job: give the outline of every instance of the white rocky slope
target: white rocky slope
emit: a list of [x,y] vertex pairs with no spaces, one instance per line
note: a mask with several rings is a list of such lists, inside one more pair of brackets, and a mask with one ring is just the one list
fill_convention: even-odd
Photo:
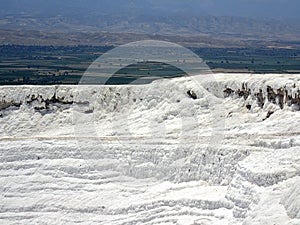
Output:
[[213,80],[205,80],[201,77],[183,78],[156,81],[149,85],[135,86],[38,86],[0,87],[0,194],[0,224],[209,224],[248,224],[293,225],[300,224],[300,92],[300,75],[260,75],[216,74]]

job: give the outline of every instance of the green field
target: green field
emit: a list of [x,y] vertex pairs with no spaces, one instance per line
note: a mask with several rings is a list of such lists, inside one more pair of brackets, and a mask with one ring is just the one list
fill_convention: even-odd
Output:
[[236,71],[242,70],[251,72],[262,73],[300,73],[300,49],[279,49],[271,48],[257,49],[253,48],[225,49],[211,49],[206,48],[202,49],[193,49],[194,52],[205,59],[208,65],[212,70],[216,69],[220,69]]
[[[72,46],[65,47],[43,46],[28,46],[4,45],[0,47],[0,85],[45,84],[77,84],[88,67],[91,63],[104,53],[113,48],[112,46]],[[191,50],[204,59],[207,64],[213,71],[224,72],[244,72],[267,73],[300,73],[300,49],[256,48],[191,48]],[[150,81],[158,77],[175,77],[184,75],[183,71],[166,64],[151,62],[141,62],[122,69],[107,83],[114,84],[121,84],[130,83],[138,78]]]

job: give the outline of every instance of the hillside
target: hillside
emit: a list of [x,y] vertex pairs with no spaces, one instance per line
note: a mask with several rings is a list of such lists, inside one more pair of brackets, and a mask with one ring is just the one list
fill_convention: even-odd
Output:
[[162,1],[161,3],[148,1],[98,1],[90,0],[86,2],[81,0],[71,1],[57,1],[45,2],[40,0],[22,1],[14,0],[5,3],[0,11],[0,28],[5,29],[31,30],[72,33],[73,32],[99,32],[153,34],[164,35],[180,35],[184,36],[199,35],[209,35],[214,38],[222,38],[226,37],[244,39],[298,40],[300,36],[299,28],[299,24],[296,19],[292,21],[288,20],[281,20],[274,16],[267,18],[251,16],[244,16],[241,14],[232,15],[212,13],[213,11],[203,8],[203,5],[194,1],[190,4],[184,4],[179,1]]

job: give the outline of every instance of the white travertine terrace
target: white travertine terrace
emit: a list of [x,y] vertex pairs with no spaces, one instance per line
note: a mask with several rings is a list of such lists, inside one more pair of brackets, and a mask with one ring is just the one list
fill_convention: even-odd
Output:
[[[244,74],[214,74],[214,80],[202,80],[200,76],[155,81],[149,85],[132,86],[0,86],[0,224],[199,224],[271,224],[295,225],[300,223],[300,75]],[[192,91],[198,98],[193,100],[187,91]]]

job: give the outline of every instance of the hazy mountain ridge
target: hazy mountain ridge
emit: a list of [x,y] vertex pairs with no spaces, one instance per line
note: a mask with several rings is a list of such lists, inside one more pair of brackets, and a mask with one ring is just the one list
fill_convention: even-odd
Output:
[[56,32],[97,32],[101,31],[112,32],[127,32],[147,34],[178,35],[194,35],[205,34],[214,35],[217,37],[229,36],[230,37],[253,38],[261,38],[296,39],[300,37],[300,33],[295,26],[286,24],[281,22],[269,21],[260,21],[244,18],[206,16],[170,15],[171,16],[139,15],[127,15],[123,14],[113,15],[102,15],[92,14],[84,16],[80,19],[63,15],[58,15],[54,17],[35,17],[25,14],[21,16],[7,16],[0,20],[1,27],[5,29],[13,29],[36,30]]
[[257,38],[260,39],[270,38],[275,39],[294,40],[300,37],[299,25],[282,21],[271,19],[258,19],[229,16],[217,16],[211,15],[202,10],[200,3],[193,5],[189,2],[185,3],[178,1],[164,1],[158,5],[156,1],[127,1],[127,4],[119,0],[112,2],[106,0],[99,2],[93,0],[83,1],[79,0],[73,1],[56,1],[46,2],[39,0],[35,0],[27,1],[25,4],[15,0],[9,2],[0,10],[1,14],[0,19],[0,28],[5,29],[38,30],[56,32],[97,32],[102,31],[120,33],[128,32],[145,34],[178,35],[195,35],[204,34],[219,37]]
[[128,13],[130,12],[135,13],[139,12],[143,14],[147,14],[150,12],[157,12],[166,14],[173,13],[184,13],[202,15],[207,14],[221,16],[232,16],[254,18],[265,18],[289,21],[294,21],[299,23],[300,16],[297,10],[300,6],[299,0],[289,0],[288,2],[285,0],[230,0],[225,1],[221,0],[166,0],[116,0],[112,1],[106,0],[66,0],[62,1],[58,0],[47,1],[41,0],[31,0],[27,1],[19,0],[0,0],[1,6],[0,12],[11,12],[18,13],[22,12],[37,13],[41,13],[46,15],[58,13],[65,13],[69,11],[86,12],[98,11],[100,13],[112,13],[121,12]]

